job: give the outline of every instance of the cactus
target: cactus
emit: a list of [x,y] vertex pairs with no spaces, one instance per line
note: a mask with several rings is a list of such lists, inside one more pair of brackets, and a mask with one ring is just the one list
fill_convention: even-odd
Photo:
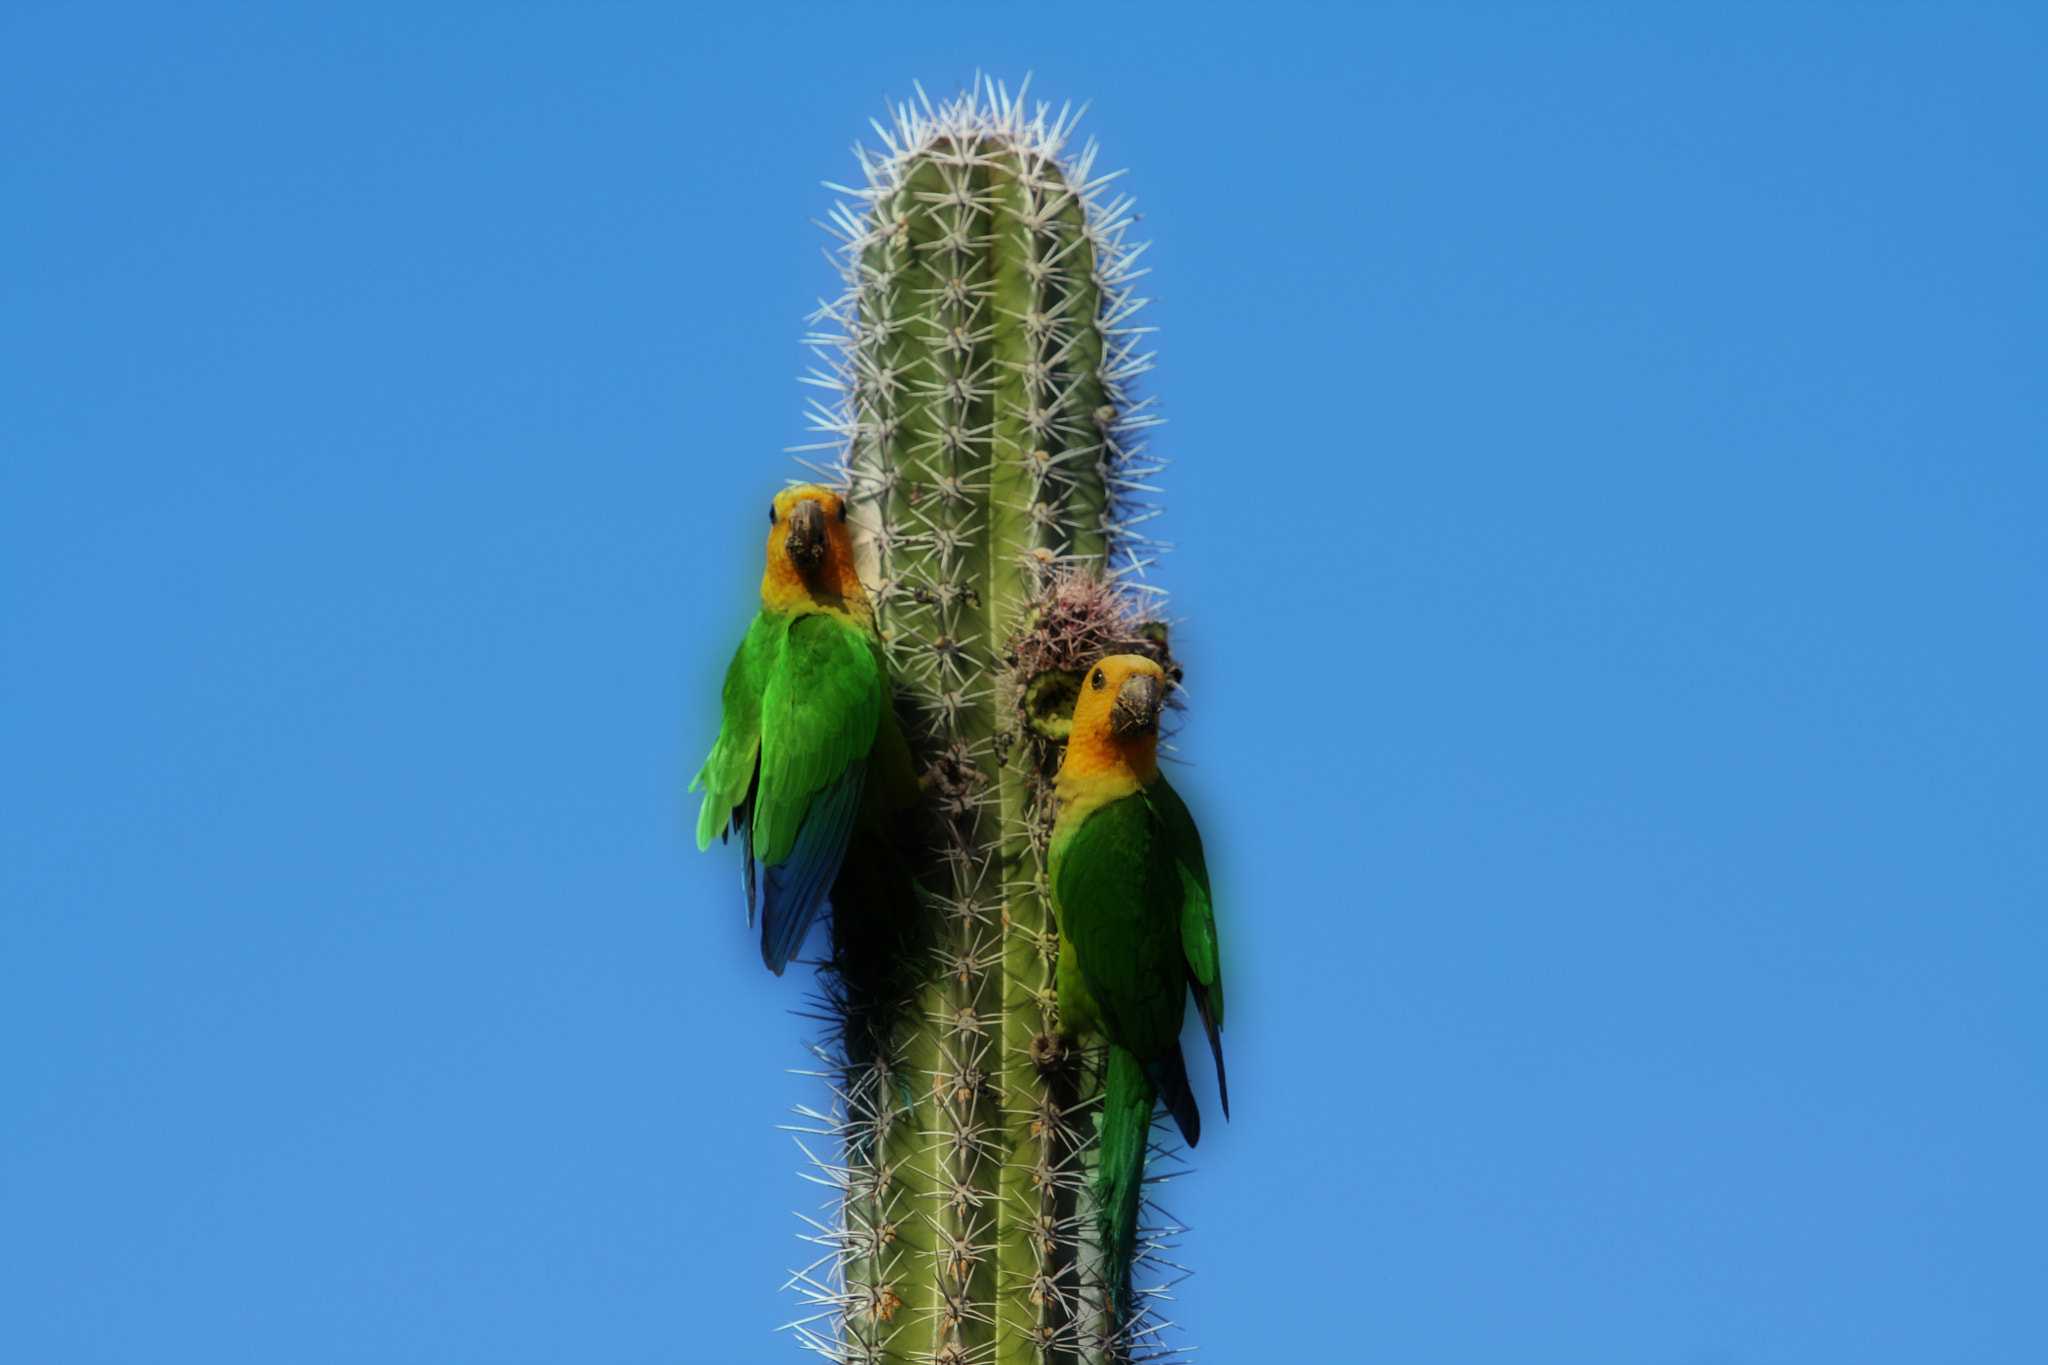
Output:
[[[1156,418],[1129,390],[1150,359],[1136,350],[1129,199],[1108,199],[1090,147],[1064,158],[1075,115],[1034,111],[991,81],[944,103],[898,108],[880,154],[861,153],[867,181],[835,215],[846,292],[817,319],[836,331],[810,339],[830,364],[812,377],[838,395],[816,411],[834,461],[823,473],[849,487],[856,546],[896,678],[898,714],[924,771],[926,799],[890,855],[907,871],[882,919],[835,911],[834,956],[819,977],[831,1035],[818,1047],[836,1102],[808,1117],[835,1150],[813,1156],[834,1195],[812,1238],[826,1254],[796,1279],[814,1307],[795,1327],[801,1341],[834,1361],[1035,1365],[1165,1358],[1153,1296],[1109,1283],[1093,1193],[1093,1106],[1100,1096],[1102,1055],[1059,1034],[1055,988],[1057,933],[1045,881],[1053,776],[1081,671],[1103,652],[1147,651],[1173,669],[1144,567],[1157,547],[1134,529],[1148,517],[1144,431]],[[847,886],[863,860],[851,857],[834,904],[876,892]],[[1152,1226],[1144,1275],[1157,1276],[1164,1229]]]

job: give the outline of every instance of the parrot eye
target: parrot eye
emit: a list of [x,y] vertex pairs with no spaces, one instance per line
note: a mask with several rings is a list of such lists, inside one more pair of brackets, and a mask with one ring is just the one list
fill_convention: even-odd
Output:
[[847,523],[848,515],[848,505],[846,501],[842,499],[839,503],[838,510],[838,520],[843,524]]
[[1106,685],[1106,677],[1102,669],[1098,667],[1093,671],[1090,681],[1091,689],[1098,691],[1102,690]]
[[772,500],[768,512],[768,518],[771,526],[775,525],[778,519],[777,514],[777,510]]

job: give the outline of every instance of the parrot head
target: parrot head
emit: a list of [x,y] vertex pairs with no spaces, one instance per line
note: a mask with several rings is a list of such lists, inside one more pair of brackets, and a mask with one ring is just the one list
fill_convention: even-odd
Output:
[[1166,698],[1167,682],[1162,666],[1147,657],[1124,654],[1101,658],[1087,671],[1076,702],[1065,767],[1080,772],[1124,767],[1141,781],[1148,781],[1157,773],[1156,750],[1160,713]]
[[770,528],[762,590],[764,607],[784,610],[802,603],[837,609],[862,618],[873,615],[855,569],[845,501],[840,494],[818,485],[805,483],[776,493],[769,510]]

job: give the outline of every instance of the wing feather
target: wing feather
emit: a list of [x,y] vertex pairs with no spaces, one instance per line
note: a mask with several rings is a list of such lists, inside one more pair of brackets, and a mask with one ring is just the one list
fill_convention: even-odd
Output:
[[1220,972],[1220,955],[1210,889],[1199,832],[1183,801],[1163,776],[1144,792],[1163,836],[1172,853],[1181,885],[1180,938],[1189,976],[1189,983],[1217,1069],[1220,1101],[1226,1117],[1229,1113],[1227,1082],[1220,1037],[1224,1013],[1223,983]]
[[721,837],[743,806],[755,779],[760,747],[760,721],[764,684],[781,652],[788,618],[763,611],[755,617],[728,667],[722,691],[721,729],[713,748],[689,789],[706,788],[696,832],[700,850],[708,849],[713,838]]
[[1224,1011],[1219,948],[1210,888],[1199,832],[1183,801],[1163,776],[1144,792],[1174,859],[1181,886],[1180,936],[1191,980],[1209,988],[1210,1004],[1217,1026],[1222,1024]]

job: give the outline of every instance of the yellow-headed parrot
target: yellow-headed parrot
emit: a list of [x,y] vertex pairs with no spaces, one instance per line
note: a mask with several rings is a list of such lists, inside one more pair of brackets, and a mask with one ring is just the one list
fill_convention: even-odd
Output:
[[761,608],[726,672],[721,733],[691,788],[705,787],[697,833],[700,849],[736,830],[744,840],[743,881],[750,925],[755,907],[755,862],[761,864],[762,956],[779,976],[799,948],[844,861],[874,757],[915,792],[909,757],[896,722],[874,612],[855,569],[843,497],[818,485],[800,485],[778,493],[771,504]]
[[1124,1295],[1134,1250],[1141,1181],[1155,1101],[1162,1097],[1190,1147],[1199,1141],[1200,1123],[1178,1040],[1187,999],[1192,993],[1214,1054],[1224,1114],[1229,1111],[1219,1034],[1224,1012],[1216,930],[1200,838],[1186,807],[1159,771],[1155,748],[1167,681],[1159,665],[1139,655],[1106,656],[1089,670],[1076,703],[1072,731],[1056,784],[1058,811],[1050,844],[1050,880],[1061,936],[1058,994],[1062,1029],[1073,1034],[1100,1033],[1110,1043],[1100,1126],[1103,1239],[1112,1250],[1117,1290]]

